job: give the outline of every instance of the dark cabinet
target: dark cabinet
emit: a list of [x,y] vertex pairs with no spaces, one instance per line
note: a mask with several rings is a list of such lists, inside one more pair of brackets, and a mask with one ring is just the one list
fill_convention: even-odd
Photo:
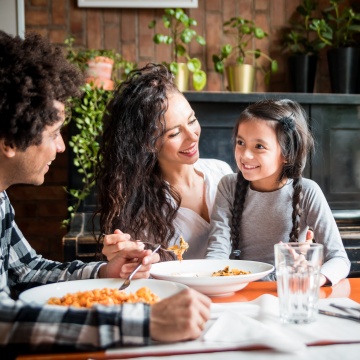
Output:
[[316,104],[311,107],[311,122],[316,143],[316,152],[312,162],[311,178],[319,184],[323,191],[332,209],[343,209],[347,210],[356,209],[360,209],[360,105],[323,104]]

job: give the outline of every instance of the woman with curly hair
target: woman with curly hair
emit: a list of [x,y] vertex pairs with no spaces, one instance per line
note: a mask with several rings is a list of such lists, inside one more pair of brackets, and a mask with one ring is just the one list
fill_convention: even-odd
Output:
[[[99,211],[101,231],[106,234],[116,234],[105,236],[103,252],[110,260],[122,247],[130,245],[119,241],[116,235],[120,229],[130,234],[132,238],[155,242],[167,247],[179,244],[180,234],[189,243],[189,249],[184,255],[185,259],[203,258],[205,254],[210,226],[209,221],[218,182],[226,174],[232,173],[230,166],[223,161],[210,159],[199,159],[199,143],[201,128],[195,113],[186,99],[173,82],[173,76],[164,65],[149,64],[145,67],[132,73],[127,80],[120,85],[108,110],[108,115],[105,119],[103,141],[99,154],[100,169],[97,183],[99,191],[100,207]],[[172,253],[163,252],[160,258],[173,259]]]
[[278,242],[303,242],[307,240],[308,228],[312,229],[316,241],[324,245],[324,263],[321,270],[321,284],[329,283],[335,284],[349,274],[350,264],[331,210],[319,186],[313,181],[302,177],[308,153],[313,147],[314,141],[308,127],[306,113],[299,104],[290,100],[282,100],[264,100],[250,105],[242,112],[233,132],[235,158],[239,170],[238,174],[226,175],[220,182],[211,220],[213,225],[211,231],[207,253],[207,258],[224,258],[235,257],[242,260],[253,260],[274,264],[274,244]]
[[151,255],[151,250],[135,249],[125,249],[113,261],[85,263],[78,261],[62,263],[45,259],[33,250],[15,223],[15,214],[5,190],[10,186],[19,183],[39,185],[43,183],[45,175],[57,154],[66,150],[60,131],[65,119],[65,102],[69,97],[79,95],[79,86],[82,82],[82,77],[78,70],[67,62],[59,48],[51,46],[49,42],[35,34],[28,34],[25,39],[14,37],[0,31],[0,348],[1,358],[12,359],[19,353],[79,350],[96,350],[131,344],[144,345],[149,344],[151,339],[161,341],[176,341],[198,338],[210,314],[210,299],[194,290],[186,290],[150,306],[144,303],[126,304],[106,307],[100,306],[84,309],[63,306],[51,307],[25,303],[17,299],[17,295],[24,290],[38,286],[63,281],[100,278],[126,277],[137,265],[134,259],[143,263],[136,277],[148,277],[151,264],[159,259],[158,254]]

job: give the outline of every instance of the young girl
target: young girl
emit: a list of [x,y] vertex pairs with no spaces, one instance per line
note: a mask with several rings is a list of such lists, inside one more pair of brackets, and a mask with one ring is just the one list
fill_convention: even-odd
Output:
[[227,175],[220,181],[211,218],[211,230],[206,258],[235,258],[258,261],[274,264],[274,244],[281,242],[305,242],[308,229],[313,228],[315,241],[324,245],[324,263],[321,270],[322,277],[321,284],[334,284],[349,275],[350,263],[346,253],[333,215],[319,186],[314,181],[301,177],[306,163],[307,153],[313,148],[314,142],[308,128],[306,113],[298,103],[285,99],[260,101],[249,106],[242,112],[233,133],[236,163],[239,169],[238,174]]
[[[129,246],[129,241],[121,241],[120,229],[130,234],[132,238],[161,243],[164,248],[179,244],[181,234],[188,243],[190,248],[184,254],[184,259],[205,258],[210,227],[210,215],[214,201],[219,180],[225,175],[233,172],[228,164],[220,160],[208,159],[199,159],[199,143],[201,128],[195,113],[186,99],[173,82],[173,76],[164,65],[150,65],[135,71],[118,88],[108,109],[100,155],[100,170],[97,183],[100,197],[100,220],[101,230],[105,235],[103,252],[109,260],[118,254],[124,246]],[[170,251],[160,254],[162,259],[173,255]]]

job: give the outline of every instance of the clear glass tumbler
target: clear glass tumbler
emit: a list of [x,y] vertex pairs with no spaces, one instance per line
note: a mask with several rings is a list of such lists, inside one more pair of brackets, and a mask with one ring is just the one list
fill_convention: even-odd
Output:
[[308,323],[316,320],[317,316],[317,306],[319,294],[320,269],[323,262],[323,245],[304,242],[299,243],[279,243],[274,246],[275,262],[277,281],[277,289],[279,301],[280,318],[283,323]]

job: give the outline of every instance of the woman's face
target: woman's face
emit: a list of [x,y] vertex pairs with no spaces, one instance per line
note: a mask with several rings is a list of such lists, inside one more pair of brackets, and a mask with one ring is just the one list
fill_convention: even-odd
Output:
[[237,165],[246,180],[250,181],[253,189],[259,191],[272,191],[278,189],[281,185],[278,180],[282,171],[284,165],[285,159],[282,154],[274,128],[269,125],[267,121],[252,119],[254,120],[241,122],[238,128],[236,140],[235,155]]
[[199,151],[198,146],[201,129],[200,125],[195,116],[195,114],[189,103],[181,93],[172,93],[168,98],[168,108],[165,114],[166,128],[165,133],[162,138],[159,139],[158,144],[159,149],[158,160],[161,167],[173,167],[178,165],[195,163],[199,157]]

